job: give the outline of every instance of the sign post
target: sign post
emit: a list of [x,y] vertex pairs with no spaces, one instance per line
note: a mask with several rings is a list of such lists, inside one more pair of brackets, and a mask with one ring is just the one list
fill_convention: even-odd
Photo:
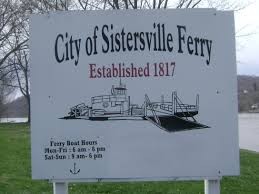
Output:
[[204,180],[204,186],[205,194],[220,194],[220,179],[216,179],[212,180]]
[[53,182],[53,193],[56,194],[68,194],[68,184],[64,182]]
[[200,9],[180,10],[142,10],[71,12],[61,12],[32,16],[30,25],[31,73],[31,113],[32,179],[52,179],[55,193],[67,193],[67,183],[61,182],[126,181],[196,180],[205,180],[205,191],[209,194],[219,193],[219,180],[213,180],[217,177],[239,175],[239,156],[237,114],[237,92],[234,20],[233,12],[224,12],[213,9]]

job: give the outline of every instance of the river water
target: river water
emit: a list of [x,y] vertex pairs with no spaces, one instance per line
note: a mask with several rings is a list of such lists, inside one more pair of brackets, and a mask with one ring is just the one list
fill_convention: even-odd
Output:
[[28,119],[26,118],[0,118],[0,123],[18,123],[27,122]]
[[[241,113],[243,114],[239,114],[239,144],[240,148],[254,151],[259,152],[259,113]],[[0,118],[0,122],[26,122],[27,120],[27,118],[2,118],[1,120]]]
[[259,113],[241,113],[243,114],[239,114],[239,142],[240,148],[254,151],[259,152]]

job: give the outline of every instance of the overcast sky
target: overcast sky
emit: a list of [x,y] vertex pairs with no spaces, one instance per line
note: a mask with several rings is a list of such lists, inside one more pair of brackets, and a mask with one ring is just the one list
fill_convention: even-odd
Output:
[[259,0],[254,0],[252,4],[251,4],[244,9],[235,13],[235,18],[237,38],[236,37],[237,51],[237,66],[238,74],[256,75],[259,76]]

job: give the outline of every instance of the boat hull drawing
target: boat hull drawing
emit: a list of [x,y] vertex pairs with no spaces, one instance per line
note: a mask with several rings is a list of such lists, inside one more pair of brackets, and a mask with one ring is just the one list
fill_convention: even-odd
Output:
[[193,105],[183,103],[178,96],[176,91],[172,91],[171,99],[167,101],[164,100],[164,96],[161,96],[161,101],[157,102],[154,102],[150,100],[147,94],[144,97],[144,101],[142,105],[135,104],[131,102],[131,96],[127,96],[127,90],[126,85],[121,83],[121,80],[119,86],[112,86],[111,93],[112,94],[106,95],[95,96],[91,98],[91,104],[87,106],[84,102],[70,108],[70,110],[66,116],[59,118],[67,120],[74,119],[83,119],[91,121],[99,122],[104,121],[114,121],[133,120],[148,121],[159,128],[168,132],[174,132],[205,128],[209,128],[209,126],[200,123],[194,118],[199,112],[199,95],[196,96],[196,103]]

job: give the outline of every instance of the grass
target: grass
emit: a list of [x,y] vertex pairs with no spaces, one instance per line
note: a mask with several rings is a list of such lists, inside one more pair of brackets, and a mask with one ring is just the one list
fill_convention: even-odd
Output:
[[[30,134],[28,124],[0,124],[0,194],[45,194],[52,193],[52,185],[47,181],[35,181],[31,179],[30,154]],[[187,181],[185,182],[141,182],[119,183],[85,183],[69,184],[69,193],[72,194],[150,194],[203,194],[203,181]],[[241,177],[224,177],[221,182],[221,194],[259,194],[259,153],[252,152],[244,150],[240,150],[241,161]]]

